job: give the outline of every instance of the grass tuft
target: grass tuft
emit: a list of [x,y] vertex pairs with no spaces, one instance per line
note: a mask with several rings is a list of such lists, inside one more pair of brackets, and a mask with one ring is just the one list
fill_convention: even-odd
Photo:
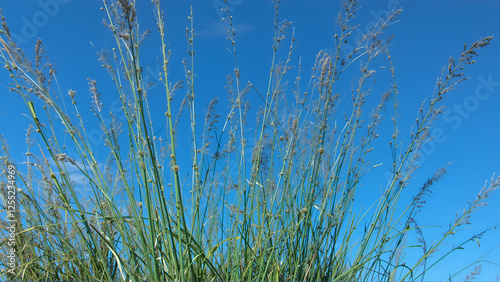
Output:
[[[23,98],[31,124],[26,133],[26,160],[17,164],[10,156],[7,141],[2,138],[1,214],[9,213],[17,223],[13,244],[9,244],[9,223],[1,217],[2,253],[14,248],[17,259],[12,267],[7,256],[0,257],[1,275],[6,280],[91,281],[96,280],[119,281],[353,281],[420,280],[443,259],[489,232],[493,227],[440,254],[438,250],[455,234],[469,225],[471,217],[500,186],[500,178],[494,176],[454,220],[436,242],[427,242],[417,216],[447,169],[440,168],[409,198],[403,195],[416,171],[420,147],[430,139],[429,130],[442,111],[441,101],[465,78],[465,68],[474,63],[478,51],[491,43],[491,36],[464,47],[460,56],[450,59],[437,83],[435,94],[418,109],[418,117],[407,138],[398,124],[400,95],[389,49],[392,37],[384,34],[402,12],[394,9],[372,25],[368,33],[355,40],[353,21],[359,8],[357,0],[344,0],[337,19],[339,27],[333,51],[319,51],[308,78],[301,61],[293,66],[296,41],[291,23],[281,19],[280,2],[276,0],[271,63],[266,85],[244,84],[247,73],[238,64],[237,31],[228,8],[223,11],[228,28],[227,36],[234,59],[234,72],[226,77],[228,112],[222,113],[219,98],[213,98],[201,116],[197,103],[195,17],[191,9],[186,30],[188,55],[183,61],[185,82],[172,85],[169,72],[170,52],[167,48],[164,17],[159,0],[152,0],[152,13],[156,22],[161,68],[159,89],[147,82],[142,66],[143,42],[150,33],[141,30],[135,0],[103,1],[104,22],[115,45],[111,50],[99,52],[99,60],[110,76],[115,91],[105,94],[119,97],[122,121],[113,112],[109,119],[95,79],[88,79],[92,105],[80,105],[80,90],[60,91],[56,72],[46,57],[42,39],[36,42],[33,60],[17,45],[4,18],[0,38],[2,63],[11,80],[7,89]],[[391,176],[378,197],[361,209],[356,201],[367,188],[362,186],[367,175],[378,166],[369,163],[383,120],[390,107],[392,112],[390,142]],[[91,108],[105,141],[106,159],[92,143],[82,112]],[[165,121],[159,124],[150,110],[150,93],[166,95]],[[384,92],[375,87],[376,72],[382,61],[386,62],[393,83]],[[15,212],[8,211],[11,198],[7,198],[14,167],[17,183]],[[256,119],[252,122],[249,94],[261,98]],[[351,107],[339,118],[340,100],[348,100]],[[418,256],[408,259],[404,254],[417,246],[422,250]],[[379,102],[371,111],[367,104],[369,95],[378,97]],[[466,278],[471,280],[482,271],[478,265]],[[183,100],[173,94],[181,88],[186,92]],[[352,82],[350,91],[341,85],[346,79]],[[180,141],[180,136],[190,135],[191,142]],[[348,43],[356,47],[344,54]],[[156,135],[161,131],[167,138]]]

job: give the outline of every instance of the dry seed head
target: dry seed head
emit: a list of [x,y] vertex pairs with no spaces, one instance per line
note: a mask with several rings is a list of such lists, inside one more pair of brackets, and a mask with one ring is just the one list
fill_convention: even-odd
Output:
[[75,95],[76,95],[76,91],[71,89],[69,90],[68,91],[68,95],[72,98],[70,99],[74,99]]
[[325,152],[324,148],[319,148],[318,151],[319,154],[323,154]]
[[178,165],[174,165],[170,168],[175,172],[178,172],[180,168]]

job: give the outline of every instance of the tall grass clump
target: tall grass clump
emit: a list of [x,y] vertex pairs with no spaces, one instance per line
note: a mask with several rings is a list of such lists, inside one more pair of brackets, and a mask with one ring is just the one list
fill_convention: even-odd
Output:
[[[304,281],[308,280],[339,281],[420,280],[443,259],[484,234],[480,233],[459,245],[437,252],[448,239],[467,225],[471,216],[500,185],[500,178],[493,178],[449,225],[437,241],[424,241],[425,229],[416,222],[433,185],[445,175],[445,168],[437,170],[410,198],[406,198],[409,180],[416,172],[419,148],[430,139],[429,128],[441,112],[442,101],[456,85],[466,79],[464,69],[473,63],[478,51],[489,44],[492,38],[487,37],[464,47],[458,58],[450,58],[431,98],[422,104],[415,124],[407,135],[399,126],[398,89],[389,51],[391,37],[384,33],[401,11],[395,9],[374,24],[367,34],[354,40],[352,22],[358,9],[358,1],[344,0],[338,18],[338,31],[332,51],[319,53],[307,79],[300,63],[295,67],[292,62],[295,40],[289,23],[279,18],[279,1],[275,2],[276,14],[269,76],[265,86],[242,82],[245,71],[237,66],[238,55],[232,16],[225,10],[229,43],[235,59],[234,73],[227,76],[228,111],[222,114],[215,97],[205,110],[196,104],[197,98],[194,15],[190,14],[187,31],[188,55],[184,62],[185,69],[184,100],[172,95],[181,88],[170,80],[168,44],[159,0],[152,0],[160,46],[158,55],[162,64],[160,87],[150,90],[141,62],[145,32],[140,30],[134,0],[103,1],[105,23],[116,43],[113,49],[99,53],[99,60],[108,72],[116,89],[110,94],[120,98],[121,112],[108,114],[95,79],[88,80],[93,112],[105,139],[107,158],[96,154],[82,115],[90,107],[79,103],[80,90],[60,90],[56,72],[46,58],[42,41],[37,41],[33,59],[17,46],[2,16],[1,61],[11,80],[7,88],[24,100],[31,123],[26,135],[26,158],[22,163],[11,160],[6,139],[2,142],[2,215],[7,211],[8,170],[17,167],[17,209],[13,216],[17,223],[14,249],[18,258],[12,271],[5,255],[1,259],[3,279],[43,281]],[[388,183],[362,183],[375,166],[368,162],[385,113],[390,123],[391,176]],[[386,63],[393,82],[384,93],[374,89],[375,68]],[[165,121],[154,120],[148,97],[152,93],[166,96]],[[355,201],[364,190],[383,186],[380,196],[361,206]],[[251,107],[248,95],[261,98],[255,123],[248,119]],[[2,253],[9,250],[7,223],[2,216]],[[368,94],[379,97],[379,104],[369,112],[366,105]],[[342,99],[350,101],[351,108],[342,116],[337,112]],[[416,256],[404,257],[404,253],[416,247],[421,249]],[[343,80],[354,81],[350,90],[341,85]],[[346,43],[356,47],[348,54],[344,53]],[[75,181],[74,174],[84,175],[84,183]],[[291,72],[296,82],[290,87],[287,82]],[[90,190],[86,196],[81,194],[82,184]],[[125,117],[123,124],[116,117],[117,113]],[[177,126],[188,119],[189,127]],[[413,237],[412,245],[405,243]]]

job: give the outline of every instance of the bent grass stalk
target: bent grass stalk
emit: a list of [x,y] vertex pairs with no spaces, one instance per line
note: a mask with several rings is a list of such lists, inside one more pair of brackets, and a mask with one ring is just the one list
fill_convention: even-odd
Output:
[[[452,248],[429,265],[428,261],[445,241],[458,230],[498,187],[500,179],[495,177],[455,220],[436,243],[427,244],[416,218],[432,186],[446,173],[443,168],[429,179],[401,211],[401,194],[415,170],[419,147],[430,138],[428,130],[441,111],[438,104],[455,85],[464,80],[464,67],[472,63],[477,51],[490,43],[490,36],[464,48],[457,62],[451,59],[433,98],[419,109],[419,117],[404,152],[398,124],[398,93],[394,69],[388,49],[391,37],[383,34],[401,12],[397,9],[375,23],[348,54],[342,53],[356,27],[350,25],[358,9],[358,1],[344,1],[338,19],[340,32],[334,36],[336,43],[333,53],[323,51],[318,54],[306,87],[302,86],[301,78],[304,73],[300,59],[292,96],[286,82],[291,71],[296,38],[292,30],[288,51],[280,50],[292,23],[280,20],[279,1],[275,1],[274,33],[271,64],[264,94],[253,83],[244,88],[240,83],[247,73],[239,68],[235,28],[228,8],[225,12],[229,39],[234,57],[234,74],[228,76],[226,89],[229,97],[229,111],[220,129],[216,98],[209,104],[202,127],[196,127],[195,40],[195,22],[192,10],[186,30],[189,57],[184,62],[187,86],[185,99],[180,103],[172,95],[179,87],[169,83],[169,59],[162,11],[158,0],[152,1],[161,46],[162,71],[160,81],[166,100],[165,122],[167,139],[157,138],[158,125],[154,124],[148,101],[149,88],[141,68],[141,44],[145,34],[140,31],[134,0],[104,1],[105,23],[115,40],[115,49],[99,52],[99,59],[109,73],[121,106],[124,128],[113,112],[110,121],[105,117],[96,80],[89,79],[93,112],[101,128],[109,154],[106,162],[94,154],[95,145],[89,140],[76,90],[68,90],[77,122],[68,111],[53,67],[43,59],[44,50],[41,40],[36,43],[34,64],[17,46],[3,17],[0,55],[12,82],[8,88],[22,97],[33,125],[27,131],[26,170],[20,169],[19,209],[25,211],[16,213],[20,227],[15,239],[18,258],[14,274],[7,271],[8,259],[2,257],[2,277],[11,280],[107,280],[197,281],[312,280],[343,281],[372,280],[418,280],[443,259],[472,239]],[[394,109],[394,131],[391,138],[392,177],[382,194],[359,213],[354,201],[364,176],[377,166],[369,166],[368,162],[386,106],[392,98]],[[368,96],[374,92],[374,67],[382,55],[389,62],[393,85],[380,95],[380,101],[370,114],[365,113]],[[352,107],[343,124],[335,119],[342,98],[349,95],[341,84],[346,73],[358,62],[360,66],[359,78],[351,91]],[[255,123],[255,143],[248,143],[247,115],[251,106],[245,95],[251,91],[261,98],[262,105]],[[188,107],[191,143],[187,148],[176,142],[183,107]],[[411,247],[405,245],[407,238],[416,234],[424,254],[413,261],[402,261],[401,254]],[[7,142],[3,140],[1,165],[4,170],[11,164]],[[182,180],[180,174],[190,164],[190,181]],[[82,174],[85,184],[75,182],[74,172]],[[178,153],[185,150],[192,151],[190,161]],[[91,188],[88,194],[80,192],[82,184]],[[181,105],[177,118],[173,114],[175,105]],[[2,179],[0,188],[4,193],[7,182]],[[2,221],[2,234],[6,233],[6,223]],[[230,163],[237,163],[237,170],[232,170]],[[42,140],[35,143],[33,133]],[[2,197],[2,212],[7,204]],[[0,247],[8,248],[4,239]],[[129,203],[125,208],[120,198]],[[187,189],[192,197],[186,200]],[[61,141],[69,135],[70,142]],[[478,240],[486,231],[473,238]]]

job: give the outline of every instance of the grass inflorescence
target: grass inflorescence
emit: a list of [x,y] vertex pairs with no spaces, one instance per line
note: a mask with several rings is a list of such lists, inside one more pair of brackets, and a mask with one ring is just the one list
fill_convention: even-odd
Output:
[[[160,44],[159,58],[162,63],[158,89],[166,96],[165,119],[161,126],[153,120],[148,97],[150,89],[141,64],[142,41],[150,34],[140,29],[134,0],[104,1],[105,22],[115,42],[113,50],[99,52],[99,60],[110,75],[125,118],[123,124],[113,113],[109,122],[97,80],[88,78],[92,110],[102,129],[108,156],[105,163],[94,153],[81,112],[89,106],[79,106],[77,90],[60,91],[55,70],[45,57],[41,39],[36,43],[33,61],[16,45],[2,16],[1,61],[12,80],[8,89],[23,98],[31,123],[26,135],[26,159],[23,167],[10,159],[7,141],[3,140],[1,164],[5,176],[2,181],[2,212],[7,210],[8,171],[14,164],[18,169],[17,211],[14,215],[18,225],[14,245],[17,260],[11,269],[8,257],[1,257],[2,277],[9,280],[82,281],[106,280],[113,281],[344,281],[419,280],[443,258],[462,248],[465,243],[480,238],[482,233],[444,253],[437,253],[444,242],[470,222],[470,217],[499,186],[500,178],[493,178],[452,222],[437,241],[427,243],[424,237],[425,228],[417,224],[417,216],[435,184],[446,174],[445,168],[437,170],[410,199],[400,199],[416,170],[419,148],[430,139],[429,129],[442,110],[440,101],[459,83],[465,79],[464,68],[473,63],[478,50],[488,45],[493,38],[487,37],[465,47],[457,59],[451,58],[436,86],[434,96],[420,107],[417,120],[406,140],[398,123],[398,88],[389,50],[391,37],[384,33],[402,11],[393,10],[379,20],[360,38],[352,39],[355,26],[350,25],[359,7],[356,0],[343,1],[337,21],[339,31],[334,37],[336,44],[331,52],[320,51],[309,76],[305,79],[301,61],[296,67],[292,63],[296,40],[290,22],[280,20],[279,1],[275,1],[275,14],[271,64],[266,86],[241,81],[245,70],[239,68],[236,33],[229,10],[224,11],[230,48],[234,56],[234,72],[227,76],[228,113],[220,114],[218,97],[209,103],[202,117],[198,116],[195,51],[195,15],[191,12],[186,30],[188,57],[183,60],[186,84],[184,100],[173,94],[182,87],[169,81],[169,61],[163,13],[158,0],[151,1]],[[367,162],[386,112],[392,112],[392,132],[390,136],[391,176],[380,195],[361,210],[355,203],[365,176],[377,167]],[[378,105],[367,113],[367,96],[374,93],[375,70],[381,61],[387,62],[393,84],[380,94]],[[406,243],[409,237],[416,239],[421,250],[418,257],[405,261],[403,254],[409,247]],[[249,125],[250,93],[262,100],[255,122]],[[349,92],[338,85],[356,65],[360,68]],[[338,122],[337,113],[341,99],[350,99],[352,106]],[[189,129],[177,125],[186,113],[189,117]],[[179,131],[190,136],[192,143],[178,141]],[[2,238],[8,238],[7,222],[2,221]],[[162,126],[168,137],[164,139],[155,135]],[[74,180],[74,171],[83,176],[85,184]],[[286,81],[292,71],[295,78],[292,88]],[[342,53],[348,43],[356,46],[347,54]],[[81,196],[81,184],[89,188],[89,194]],[[2,248],[7,254],[8,240],[2,239]]]

